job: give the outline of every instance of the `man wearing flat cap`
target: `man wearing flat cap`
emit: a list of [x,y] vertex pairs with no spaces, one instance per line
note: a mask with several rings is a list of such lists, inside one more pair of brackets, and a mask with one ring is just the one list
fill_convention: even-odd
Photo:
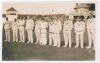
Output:
[[5,17],[3,17],[3,21],[5,34],[6,39],[5,40],[6,42],[10,42],[11,41],[11,37],[10,33],[11,29],[11,25],[7,18]]
[[64,47],[65,47],[69,46],[71,49],[71,42],[72,44],[71,37],[71,31],[73,27],[72,19],[69,18],[69,16],[67,16],[65,17],[66,21],[64,21],[63,28],[63,34],[65,43]]
[[34,22],[32,18],[33,17],[27,16],[26,27],[27,32],[28,36],[28,42],[26,43],[33,43],[33,32],[34,26]]
[[54,26],[55,28],[54,23],[54,19],[51,17],[50,16],[49,23],[49,45],[53,45],[54,44],[54,40],[55,38],[54,37],[54,33],[55,29]]
[[16,18],[13,22],[12,26],[13,38],[13,42],[18,42],[18,22]]
[[54,25],[53,32],[53,38],[54,36],[53,42],[53,46],[60,47],[61,46],[60,39],[60,32],[62,27],[61,26],[61,21],[57,18],[59,17],[55,16],[53,18],[54,22],[53,27]]
[[[76,44],[75,48],[79,47],[79,43],[80,45],[80,47],[83,48],[83,42],[84,38],[83,40],[84,36],[85,28],[85,24],[81,19],[81,17],[78,17],[76,20],[75,24],[74,25],[74,29],[76,36]],[[79,40],[80,40],[80,41],[79,42]]]
[[44,19],[47,18],[43,16],[41,20],[40,25],[41,26],[40,29],[40,34],[41,32],[40,37],[40,44],[45,46],[47,43],[47,30],[48,24],[46,20]]
[[86,24],[88,33],[88,38],[89,44],[87,48],[88,49],[92,47],[92,42],[93,44],[93,48],[95,51],[95,19],[91,13],[89,16],[89,19],[88,19]]
[[41,25],[40,27],[41,17],[38,16],[35,22],[35,30],[36,40],[35,44],[39,44],[38,43],[40,44],[40,29]]
[[20,40],[19,42],[25,42],[25,18],[23,18],[21,17],[18,21],[19,30]]

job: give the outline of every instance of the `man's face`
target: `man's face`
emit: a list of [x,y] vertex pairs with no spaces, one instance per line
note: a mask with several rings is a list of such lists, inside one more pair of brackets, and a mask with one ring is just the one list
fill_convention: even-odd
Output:
[[29,15],[27,18],[28,19],[30,19]]
[[78,21],[81,22],[81,20]]
[[45,19],[45,17],[44,17],[40,20],[44,21]]
[[80,22],[82,20],[79,18],[77,18],[77,21]]
[[68,20],[68,17],[66,17],[65,20]]
[[93,15],[88,16],[91,18],[93,18]]
[[54,15],[53,20],[57,20],[57,17],[55,16]]
[[80,22],[81,20],[82,19],[77,20]]
[[54,19],[50,21],[52,22],[53,24],[55,20]]

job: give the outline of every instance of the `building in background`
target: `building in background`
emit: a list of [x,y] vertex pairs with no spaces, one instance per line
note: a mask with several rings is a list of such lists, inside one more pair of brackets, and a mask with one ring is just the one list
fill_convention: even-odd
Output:
[[[7,15],[5,16],[9,18],[7,19],[11,19],[8,21],[13,21],[14,19],[18,17],[18,18],[22,17],[31,16],[42,15],[46,16],[59,15],[59,16],[70,15],[70,18],[73,18],[73,15],[75,20],[75,17],[80,16],[85,17],[83,18],[87,18],[89,14],[90,13],[92,13],[95,17],[95,3],[73,3],[73,6],[72,4],[71,6],[72,2],[71,4],[69,3],[71,5],[68,5],[66,7],[65,3],[60,5],[56,4],[55,6],[54,3],[52,7],[52,4],[51,6],[52,3],[48,3],[51,5],[48,5],[50,8],[49,8],[46,6],[47,7],[43,7],[39,6],[41,7],[33,6],[32,8],[33,3],[32,5],[28,5],[25,7],[24,8],[22,7],[24,4],[22,6],[21,4],[17,3],[16,5],[13,4],[11,8],[11,6],[7,7],[7,5],[3,8],[7,10],[5,11],[7,12],[3,11],[3,15]],[[20,7],[17,5],[21,5],[21,6]],[[44,4],[46,5],[48,4]],[[28,8],[30,9],[27,9]]]
[[87,18],[88,17],[90,13],[94,15],[95,17],[95,3],[76,3],[76,5],[74,9],[75,13],[74,12],[74,16],[84,16],[82,17]]
[[9,19],[7,20],[11,22],[14,21],[16,18],[17,20],[18,12],[15,8],[12,7],[6,10],[6,17]]

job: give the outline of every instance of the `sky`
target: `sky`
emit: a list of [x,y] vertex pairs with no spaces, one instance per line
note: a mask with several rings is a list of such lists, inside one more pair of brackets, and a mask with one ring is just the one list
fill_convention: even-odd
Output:
[[2,7],[3,5],[3,8],[2,13],[6,13],[6,10],[10,8],[10,7],[14,7],[18,12],[20,14],[57,14],[55,13],[59,14],[63,14],[61,13],[68,14],[74,10],[73,8],[75,7],[76,3],[74,2],[3,2]]

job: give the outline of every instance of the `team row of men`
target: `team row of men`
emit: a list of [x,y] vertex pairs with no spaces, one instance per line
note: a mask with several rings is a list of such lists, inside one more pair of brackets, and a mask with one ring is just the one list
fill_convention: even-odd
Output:
[[[88,32],[88,39],[89,43],[88,47],[85,47],[88,49],[92,47],[92,43],[93,45],[93,49],[95,49],[95,17],[94,19],[93,15],[88,16],[90,17],[86,22],[82,21],[80,17],[76,18],[76,22],[74,24],[73,21],[71,18],[67,17],[66,18],[66,19],[63,24],[62,24],[59,18],[55,17],[57,16],[52,17],[52,18],[48,23],[44,17],[41,17],[34,21],[30,16],[27,16],[27,19],[17,19],[11,22],[9,21],[5,18],[4,19],[4,26],[5,34],[6,38],[5,41],[10,42],[11,40],[11,36],[10,32],[12,29],[13,38],[13,42],[25,42],[25,31],[27,31],[28,39],[27,43],[33,43],[33,29],[34,31],[36,36],[36,40],[35,44],[45,45],[43,46],[47,45],[47,26],[49,29],[49,45],[53,45],[54,46],[59,47],[61,46],[60,39],[60,31],[63,30],[64,42],[65,45],[62,47],[67,47],[67,45],[70,49],[72,46],[71,31],[73,27],[74,29],[74,31],[76,35],[75,34],[76,38],[76,44],[75,48],[79,47],[79,44],[82,49],[84,45],[83,46],[84,38],[84,33],[86,29]],[[20,40],[18,40],[18,37],[20,37]],[[62,30],[62,25],[63,25],[63,29]],[[18,31],[20,33],[18,34]],[[21,36],[17,36],[19,35],[20,35]]]

